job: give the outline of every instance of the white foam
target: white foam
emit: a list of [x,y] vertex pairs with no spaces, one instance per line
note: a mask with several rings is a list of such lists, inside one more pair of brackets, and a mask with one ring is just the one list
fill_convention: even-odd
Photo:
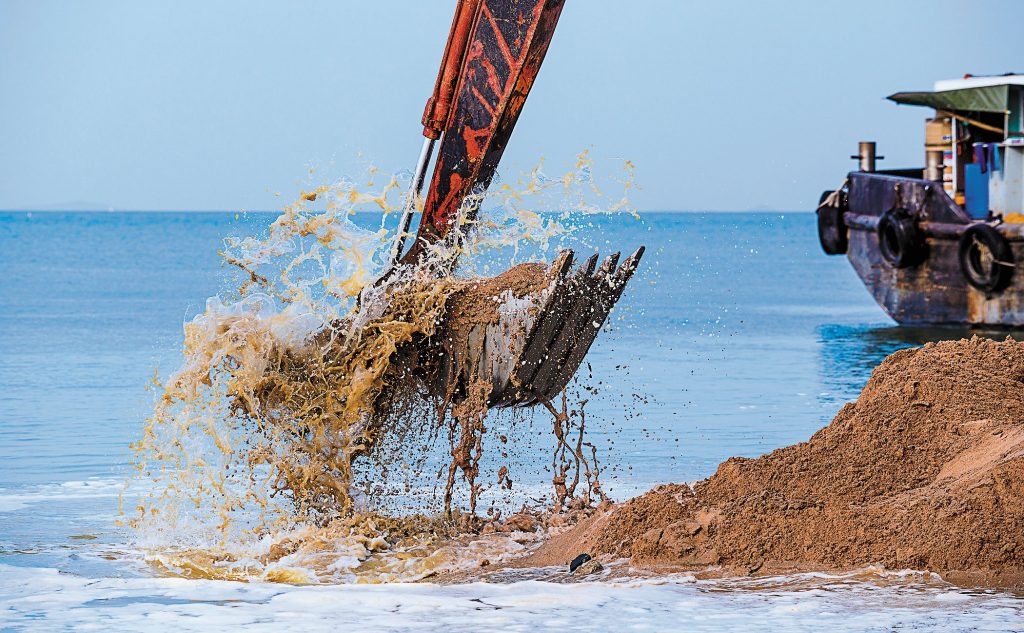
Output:
[[0,625],[33,630],[212,631],[245,626],[247,631],[347,631],[415,630],[419,631],[548,630],[718,631],[756,628],[766,630],[826,630],[959,629],[1012,630],[1024,620],[1024,600],[1000,593],[963,591],[913,575],[903,579],[874,574],[868,582],[853,576],[808,575],[753,581],[697,581],[683,576],[642,581],[563,584],[535,581],[500,584],[478,582],[464,585],[406,584],[310,586],[153,578],[84,578],[49,569],[0,565]]
[[59,484],[50,484],[22,489],[0,489],[0,513],[18,511],[35,504],[79,499],[116,498],[124,489],[124,481],[105,479],[91,479],[80,481],[70,481]]

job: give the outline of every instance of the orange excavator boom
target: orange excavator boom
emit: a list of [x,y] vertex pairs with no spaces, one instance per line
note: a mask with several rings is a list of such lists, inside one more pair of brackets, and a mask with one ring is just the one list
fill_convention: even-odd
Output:
[[[470,194],[483,192],[490,183],[547,51],[565,0],[459,0],[433,93],[428,100],[422,120],[425,138],[397,238],[391,252],[391,263],[416,263],[426,245],[445,238],[455,223],[456,214]],[[414,244],[403,257],[405,241],[435,141],[440,138],[441,144]],[[465,220],[472,220],[477,209],[469,207]]]

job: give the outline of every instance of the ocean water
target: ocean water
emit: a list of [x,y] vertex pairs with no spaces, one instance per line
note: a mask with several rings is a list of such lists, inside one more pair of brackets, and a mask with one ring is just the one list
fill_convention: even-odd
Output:
[[[756,625],[779,630],[931,628],[1017,630],[1024,626],[1024,598],[1004,592],[952,587],[931,574],[864,571],[839,576],[817,575],[701,582],[687,576],[567,584],[530,580],[502,583],[307,586],[161,578],[132,551],[130,536],[115,525],[131,454],[154,396],[147,388],[155,373],[173,371],[180,358],[182,325],[236,278],[216,254],[225,236],[260,233],[275,214],[81,213],[11,213],[0,216],[0,629],[217,630],[236,625],[267,631],[290,625],[307,630],[524,630],[543,629],[725,630]],[[590,384],[600,387],[588,406],[588,427],[606,465],[605,484],[615,497],[624,498],[662,482],[702,479],[729,455],[755,456],[807,438],[858,393],[875,365],[892,350],[971,334],[963,329],[898,328],[875,305],[844,258],[827,258],[818,248],[812,214],[662,214],[597,219],[576,238],[605,252],[648,246],[644,263],[588,357]],[[356,221],[372,227],[378,219],[361,215]]]

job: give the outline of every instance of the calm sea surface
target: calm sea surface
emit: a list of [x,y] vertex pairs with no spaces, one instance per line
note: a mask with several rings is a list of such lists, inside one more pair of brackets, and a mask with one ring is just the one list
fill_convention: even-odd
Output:
[[[131,450],[153,401],[146,387],[155,371],[172,372],[180,358],[182,325],[235,278],[216,255],[225,236],[259,233],[275,218],[274,214],[0,213],[0,627],[214,630],[241,623],[274,631],[289,623],[311,630],[346,619],[344,630],[400,629],[426,621],[445,629],[605,628],[593,618],[608,618],[611,602],[625,625],[656,631],[686,623],[692,629],[725,629],[757,623],[776,629],[815,629],[833,624],[887,630],[898,626],[1006,629],[1024,625],[1024,601],[1006,594],[953,589],[929,576],[876,574],[709,583],[682,578],[631,585],[552,586],[532,581],[503,585],[344,587],[302,587],[156,578],[144,567],[119,557],[127,538],[114,525]],[[588,404],[588,423],[609,464],[608,487],[621,498],[659,483],[706,478],[727,456],[756,456],[805,439],[830,420],[843,402],[855,399],[874,365],[895,349],[965,335],[965,330],[897,328],[876,306],[844,258],[826,257],[818,248],[813,214],[651,214],[641,220],[602,217],[577,237],[605,252],[648,246],[642,267],[588,358],[600,394]],[[373,227],[378,219],[360,215],[357,221]]]

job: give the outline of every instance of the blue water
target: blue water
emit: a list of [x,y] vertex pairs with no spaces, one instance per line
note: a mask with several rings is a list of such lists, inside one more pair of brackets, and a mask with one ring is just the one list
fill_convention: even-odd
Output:
[[[898,348],[967,335],[967,330],[897,328],[875,304],[844,259],[824,256],[818,247],[812,214],[650,214],[639,221],[629,218],[601,218],[575,238],[608,251],[648,246],[643,265],[588,358],[599,394],[588,406],[588,423],[607,462],[609,485],[620,497],[666,481],[690,481],[710,475],[718,463],[732,455],[753,456],[808,438],[859,392],[874,365]],[[182,324],[203,309],[206,298],[230,287],[235,273],[221,266],[217,252],[225,236],[259,233],[276,217],[272,214],[172,213],[4,213],[0,215],[0,525],[0,567],[64,570],[85,577],[139,577],[149,572],[116,559],[124,537],[114,526],[119,488],[128,473],[129,443],[137,440],[153,396],[146,388],[155,371],[170,372],[179,362]],[[357,222],[374,227],[378,218],[360,215]]]
[[[872,365],[893,349],[924,340],[916,333],[895,328],[867,295],[845,261],[820,254],[809,214],[648,214],[643,220],[608,219],[580,239],[626,250],[645,243],[649,251],[612,321],[614,332],[604,334],[589,356],[597,380],[610,381],[602,392],[606,412],[591,411],[593,417],[626,405],[639,416],[629,427],[665,430],[674,442],[629,460],[641,483],[706,476],[720,460],[733,454],[754,455],[803,439],[833,416],[840,403],[854,397]],[[234,272],[222,266],[217,252],[225,236],[258,233],[276,217],[272,214],[7,213],[0,216],[0,248],[4,253],[0,313],[0,412],[0,480],[5,488],[121,475],[152,398],[145,389],[155,370],[171,371],[179,360],[182,324],[203,309],[206,298],[230,287]],[[634,392],[648,400],[647,407],[632,407]],[[361,217],[360,222],[373,226],[377,218]]]

